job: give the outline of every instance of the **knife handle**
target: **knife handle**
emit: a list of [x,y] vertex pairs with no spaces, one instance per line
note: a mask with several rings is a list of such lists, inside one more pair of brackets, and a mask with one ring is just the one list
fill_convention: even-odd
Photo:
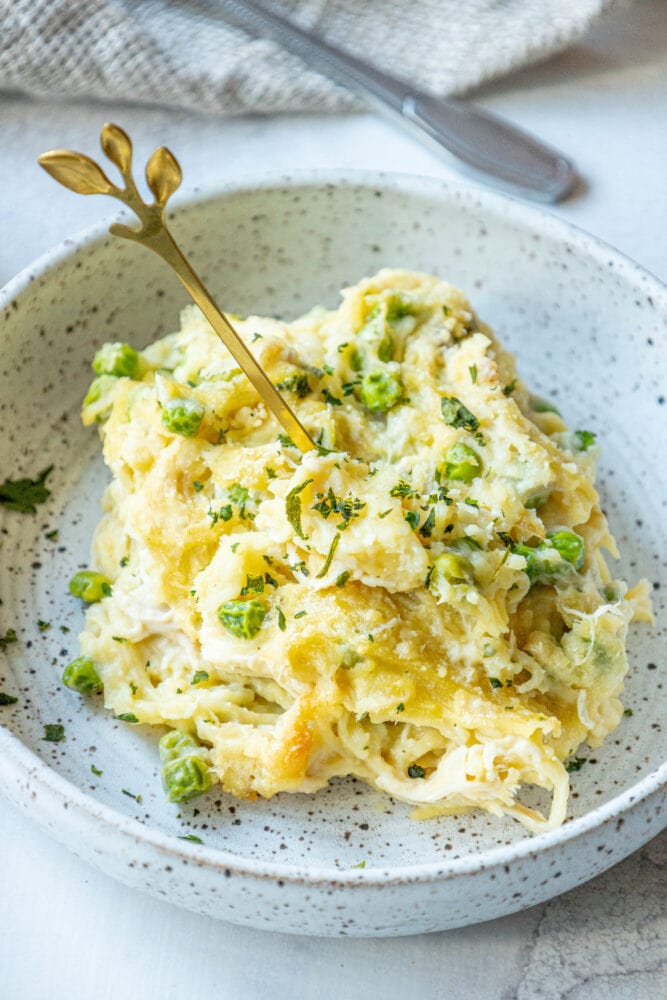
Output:
[[557,202],[569,194],[578,178],[572,163],[565,156],[500,118],[464,102],[451,99],[443,100],[421,93],[405,97],[400,111],[403,119],[440,148],[444,148],[477,174],[490,175],[503,186],[526,197],[547,202]]

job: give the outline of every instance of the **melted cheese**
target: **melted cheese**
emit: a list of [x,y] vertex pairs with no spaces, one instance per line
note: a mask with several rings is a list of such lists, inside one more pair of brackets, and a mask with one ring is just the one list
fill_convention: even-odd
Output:
[[[107,378],[103,395],[83,408],[84,422],[99,425],[112,478],[93,545],[93,565],[112,579],[112,594],[89,608],[80,648],[98,665],[109,710],[197,734],[213,779],[237,797],[315,791],[337,775],[351,774],[430,815],[480,808],[514,816],[534,832],[555,826],[565,818],[569,778],[564,762],[583,740],[597,746],[620,721],[626,630],[634,608],[619,582],[611,586],[600,549],[615,550],[593,485],[595,446],[582,452],[558,415],[532,403],[510,357],[476,316],[462,293],[435,277],[386,269],[346,290],[339,310],[316,309],[291,324],[255,317],[236,321],[237,328],[321,448],[302,457],[289,443],[200,313],[186,308],[181,330],[143,350],[138,378]],[[564,565],[552,581],[532,586],[517,542],[536,547],[554,530],[574,530],[586,544],[583,568]],[[241,639],[227,631],[217,613],[223,601],[260,600],[267,615],[255,637]],[[368,371],[400,379],[402,398],[386,411],[370,411],[360,397],[360,381]],[[162,421],[165,404],[176,397],[201,403],[205,415],[195,438],[172,433]],[[481,472],[467,483],[443,472],[444,455],[458,443],[475,451]],[[520,791],[535,784],[553,795],[546,815],[520,804]],[[447,553],[465,567],[466,579],[444,577],[432,568]],[[443,419],[442,397],[465,406],[468,424]],[[643,617],[651,613],[641,591],[634,599]],[[206,671],[208,679],[192,683],[196,671]]]

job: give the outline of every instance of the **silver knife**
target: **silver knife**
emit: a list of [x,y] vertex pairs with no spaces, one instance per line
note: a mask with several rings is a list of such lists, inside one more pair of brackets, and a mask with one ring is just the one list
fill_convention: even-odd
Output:
[[387,114],[428,144],[453,155],[472,172],[516,194],[542,202],[558,202],[569,194],[578,178],[575,167],[565,156],[500,118],[461,100],[438,98],[423,92],[314,36],[253,0],[211,0],[206,6],[222,12],[236,24],[254,35],[268,36],[315,68],[346,87],[357,91],[381,112]]

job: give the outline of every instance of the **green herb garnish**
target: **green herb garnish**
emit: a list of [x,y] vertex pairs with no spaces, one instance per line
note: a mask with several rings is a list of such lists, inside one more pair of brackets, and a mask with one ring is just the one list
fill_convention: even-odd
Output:
[[301,522],[301,502],[300,495],[305,488],[314,481],[312,478],[305,481],[291,490],[287,495],[285,503],[286,513],[288,521],[298,536],[304,540],[308,537],[304,534]]
[[435,523],[435,509],[432,507],[426,519],[419,529],[419,533],[422,537],[427,538],[431,537]]
[[337,547],[340,540],[340,534],[336,534],[333,539],[327,556],[322,568],[316,578],[320,579],[325,576],[329,569]]
[[339,398],[333,395],[327,387],[322,392],[323,397],[326,403],[330,405],[337,406],[341,406],[342,402]]
[[311,509],[317,510],[325,520],[333,513],[340,514],[345,525],[351,520],[360,516],[360,512],[366,507],[366,503],[358,498],[353,496],[349,496],[342,498],[336,496],[331,486],[326,495],[318,494],[319,500]]
[[479,426],[479,421],[457,397],[441,397],[441,410],[444,422],[448,425],[457,428],[461,428],[473,432],[477,430]]
[[65,732],[63,724],[44,724],[44,740],[50,742],[61,742],[65,740]]
[[596,436],[594,433],[587,430],[575,430],[574,434],[577,441],[577,447],[579,451],[585,452],[596,443]]
[[311,391],[307,375],[304,371],[299,373],[295,373],[287,377],[277,384],[276,387],[279,390],[291,391],[296,393],[299,398],[305,398]]
[[36,480],[24,478],[13,481],[7,480],[0,485],[0,505],[12,510],[22,513],[36,513],[36,505],[44,503],[50,495],[50,491],[44,485],[47,478],[53,469],[52,464],[39,474]]
[[390,490],[390,496],[394,498],[399,497],[418,497],[419,493],[406,482],[400,479],[399,483]]
[[234,483],[228,490],[229,499],[239,507],[240,513],[242,518],[244,517],[246,505],[251,497],[248,489],[239,483]]
[[255,575],[246,574],[246,582],[240,592],[240,596],[245,596],[250,593],[263,593],[265,588],[265,581],[263,575]]
[[0,650],[5,651],[8,645],[13,644],[18,642],[18,638],[15,629],[9,627],[6,631],[4,636],[0,636]]
[[419,521],[419,513],[416,511],[407,511],[405,514],[404,520],[408,522],[413,530],[417,528]]

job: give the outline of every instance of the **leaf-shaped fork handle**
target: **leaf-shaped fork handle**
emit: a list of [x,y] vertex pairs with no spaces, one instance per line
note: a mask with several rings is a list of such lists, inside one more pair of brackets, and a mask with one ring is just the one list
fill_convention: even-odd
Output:
[[296,416],[277,390],[177,245],[165,221],[164,213],[167,201],[180,185],[183,176],[179,163],[167,148],[159,147],[151,155],[146,166],[146,180],[155,200],[150,204],[142,200],[132,175],[132,142],[120,126],[109,123],[102,128],[101,145],[104,153],[118,169],[125,183],[124,189],[112,183],[98,164],[86,155],[75,151],[57,149],[43,153],[38,159],[41,166],[60,184],[79,194],[104,194],[118,199],[135,213],[140,223],[137,228],[117,223],[110,225],[111,234],[139,243],[156,253],[170,266],[239,365],[253,384],[264,403],[280,423],[293,443],[304,453],[317,447]]

